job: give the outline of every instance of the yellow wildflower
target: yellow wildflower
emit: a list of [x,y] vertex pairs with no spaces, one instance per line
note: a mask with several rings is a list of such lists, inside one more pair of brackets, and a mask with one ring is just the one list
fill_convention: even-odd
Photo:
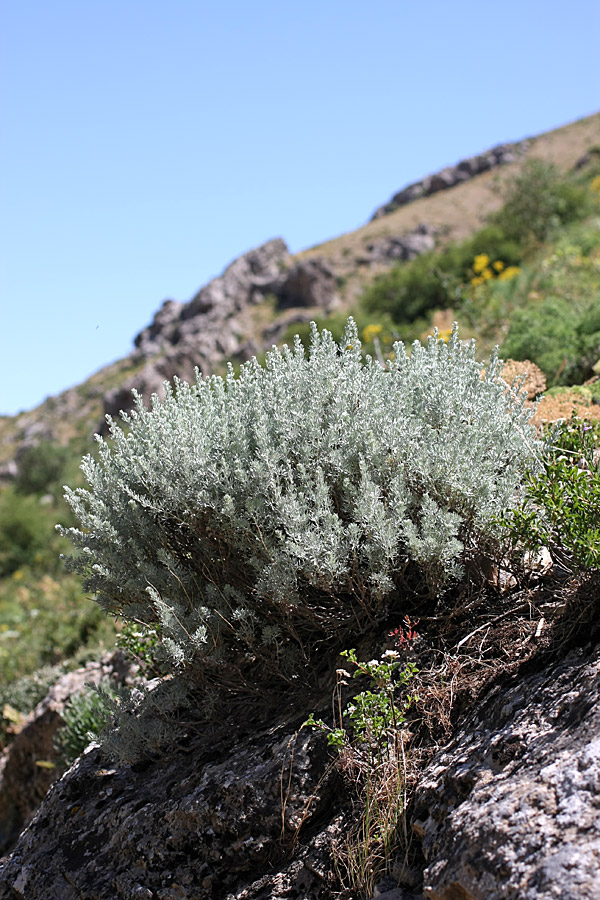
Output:
[[492,270],[488,267],[487,267],[485,268],[484,268],[481,274],[484,280],[489,280],[493,278],[494,274]]
[[489,266],[490,260],[489,256],[484,253],[475,256],[473,266],[473,270],[476,274],[480,274],[485,268]]
[[501,272],[498,276],[499,280],[510,280],[516,277],[520,273],[521,269],[517,266],[509,266]]
[[471,279],[471,285],[474,286],[478,286],[484,283],[485,279],[481,276],[477,276]]
[[500,260],[498,260],[493,263],[493,267],[498,273],[502,271],[505,267],[504,263]]
[[364,328],[363,333],[363,342],[370,343],[375,337],[381,333],[382,329],[382,324],[369,324]]

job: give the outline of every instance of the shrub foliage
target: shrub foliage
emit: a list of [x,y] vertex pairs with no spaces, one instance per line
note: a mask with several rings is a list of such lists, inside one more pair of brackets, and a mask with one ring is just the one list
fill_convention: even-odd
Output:
[[600,571],[600,426],[596,423],[580,420],[574,413],[570,421],[558,423],[548,435],[541,472],[529,475],[523,504],[509,512],[506,518],[513,542],[537,551],[543,546],[548,547],[555,562],[567,572],[593,574],[597,576]]
[[67,490],[67,498],[81,527],[64,529],[80,552],[68,565],[85,576],[85,587],[108,612],[159,627],[160,638],[177,666],[232,688],[276,674],[291,683],[315,671],[321,648],[338,649],[380,619],[403,591],[431,598],[476,567],[495,546],[494,519],[511,504],[526,469],[536,454],[534,432],[520,394],[500,381],[501,364],[493,357],[483,374],[473,345],[459,341],[456,327],[448,343],[434,337],[424,346],[415,342],[410,356],[399,342],[386,369],[372,359],[363,360],[356,326],[350,318],[340,344],[314,326],[307,354],[300,341],[268,354],[263,368],[254,360],[244,365],[240,373],[166,386],[166,397],[145,409],[140,397],[124,428],[110,421],[110,441],[100,440],[98,460],[86,456],[82,467],[90,489]]

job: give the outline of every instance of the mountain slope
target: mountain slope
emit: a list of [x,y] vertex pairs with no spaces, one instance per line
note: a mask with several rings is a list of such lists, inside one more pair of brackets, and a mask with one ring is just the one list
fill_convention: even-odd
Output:
[[[220,369],[228,358],[239,361],[259,353],[283,336],[288,326],[329,312],[348,309],[377,275],[389,269],[398,259],[412,259],[416,254],[465,238],[483,225],[486,216],[501,205],[502,185],[531,158],[552,162],[563,171],[571,169],[591,147],[600,145],[600,113],[515,145],[503,145],[506,158],[514,161],[477,173],[446,189],[440,189],[450,169],[422,181],[438,183],[438,190],[370,220],[362,227],[292,256],[281,238],[241,257],[185,304],[168,301],[156,314],[152,323],[137,336],[135,347],[127,357],[100,370],[85,382],[49,399],[33,410],[15,416],[0,418],[0,476],[10,476],[10,461],[17,457],[20,447],[45,439],[71,445],[78,453],[86,448],[92,432],[102,427],[104,414],[131,405],[131,389],[135,387],[148,396],[174,375],[190,379],[197,364],[205,374]],[[463,172],[474,171],[472,158],[455,167]]]

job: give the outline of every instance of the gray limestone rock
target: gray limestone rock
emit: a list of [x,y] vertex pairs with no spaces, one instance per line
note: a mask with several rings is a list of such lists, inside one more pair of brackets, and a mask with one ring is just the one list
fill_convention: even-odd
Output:
[[397,235],[388,235],[377,238],[366,245],[368,256],[359,260],[362,263],[383,263],[393,261],[407,261],[435,248],[435,230],[425,223],[421,223],[413,232]]
[[324,309],[331,309],[338,301],[336,276],[327,260],[314,257],[306,260],[300,260],[284,272],[280,276],[269,288],[269,292],[276,296],[279,308],[304,307],[320,307]]
[[[328,750],[314,733],[305,730],[293,741],[289,724],[251,735],[215,742],[200,734],[174,752],[139,766],[113,767],[97,748],[90,751],[54,785],[8,859],[0,863],[0,900],[127,900],[144,897],[160,900],[331,900],[335,896],[331,847],[348,825],[340,808],[339,783],[327,772]],[[426,768],[412,804],[415,838],[421,841],[426,861],[422,889],[418,887],[420,873],[399,863],[376,889],[375,897],[396,900],[555,900],[596,900],[600,856],[600,648],[573,651],[569,656],[493,689],[458,728],[454,737]]]
[[[104,395],[103,399],[104,415],[117,416],[121,410],[128,411],[133,407],[132,391],[136,390],[148,402],[152,394],[163,395],[165,382],[176,376],[185,381],[194,381],[196,367],[204,374],[210,374],[227,359],[236,359],[242,362],[264,349],[247,338],[247,330],[243,318],[249,306],[260,302],[269,294],[275,296],[279,308],[304,307],[334,308],[338,301],[336,276],[327,260],[316,258],[298,261],[291,266],[288,249],[283,240],[278,238],[250,251],[234,261],[220,276],[212,280],[185,305],[168,299],[156,313],[151,324],[136,336],[132,360],[143,364],[138,372]],[[104,435],[108,429],[104,420],[97,429]]]
[[437,900],[595,900],[599,895],[600,863],[600,649],[588,654],[578,651],[540,673],[521,678],[511,689],[495,689],[425,772],[414,802],[416,833],[421,837],[427,864],[424,874],[425,897]]
[[[147,359],[166,349],[182,344],[199,343],[199,355],[210,356],[212,347],[222,335],[225,326],[231,326],[230,320],[250,303],[263,299],[262,290],[265,284],[275,280],[290,257],[287,246],[280,237],[244,254],[229,265],[221,276],[213,279],[198,292],[188,303],[180,304],[168,299],[156,314],[151,324],[136,336],[134,343],[139,357]],[[224,352],[215,347],[212,355]]]

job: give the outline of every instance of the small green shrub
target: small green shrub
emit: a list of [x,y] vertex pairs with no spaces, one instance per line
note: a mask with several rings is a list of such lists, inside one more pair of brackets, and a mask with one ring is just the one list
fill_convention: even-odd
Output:
[[[406,753],[407,733],[405,729],[406,712],[419,697],[406,693],[406,687],[417,671],[414,664],[403,662],[397,650],[387,650],[381,658],[363,662],[359,661],[355,649],[340,653],[353,668],[353,674],[340,668],[333,703],[335,720],[332,728],[312,714],[304,724],[324,732],[328,743],[338,753],[338,766],[349,781],[359,803],[358,822],[346,837],[345,845],[338,849],[336,862],[345,886],[366,896],[372,896],[374,884],[387,868],[402,839],[407,837],[404,817],[406,804]],[[368,679],[369,687],[352,698],[343,710],[341,688],[351,678]]]
[[160,629],[160,638],[175,666],[210,684],[241,688],[245,682],[261,683],[272,695],[274,675],[293,686],[318,678],[318,666],[329,665],[322,648],[336,649],[386,615],[389,605],[406,592],[434,603],[438,593],[478,570],[499,547],[494,518],[512,503],[527,465],[534,464],[535,438],[522,398],[507,390],[494,357],[483,375],[473,345],[460,342],[455,329],[448,343],[435,339],[413,345],[411,357],[399,343],[387,369],[371,359],[364,362],[355,324],[350,320],[340,344],[314,327],[308,357],[301,343],[268,353],[264,369],[255,360],[243,365],[239,376],[200,378],[194,386],[178,382],[147,410],[139,399],[135,411],[124,419],[128,432],[111,422],[111,443],[100,440],[97,461],[87,456],[82,467],[91,488],[66,492],[81,527],[62,530],[81,552],[68,565],[85,576],[84,586],[105,610]]
[[503,522],[509,527],[513,543],[537,552],[543,545],[548,547],[555,562],[570,572],[598,572],[600,568],[600,426],[573,416],[571,420],[563,423],[550,434],[542,470],[529,476],[526,495],[523,504],[504,517]]
[[551,385],[571,385],[591,376],[593,364],[600,358],[600,300],[594,299],[582,310],[564,297],[549,296],[539,301],[531,303],[513,313],[508,334],[502,346],[503,356],[517,360],[528,359],[540,366]]
[[150,628],[139,623],[125,622],[116,639],[116,646],[136,662],[145,677],[152,677],[164,674],[164,655],[161,650],[157,628]]
[[531,159],[526,162],[519,174],[513,177],[502,189],[503,207],[490,217],[491,222],[500,227],[508,239],[524,245],[528,250],[547,240],[558,227],[584,217],[590,209],[589,192],[574,184],[561,174],[556,167],[539,159]]
[[14,570],[11,577],[0,579],[0,684],[12,689],[11,683],[34,673],[42,667],[53,666],[78,657],[84,652],[89,656],[102,644],[106,650],[114,641],[114,624],[104,616],[99,608],[81,595],[81,580],[71,575],[53,578],[48,574],[42,575],[28,568]]
[[11,487],[6,487],[0,493],[0,577],[7,577],[20,568],[28,565],[55,570],[59,552],[57,538],[53,527],[54,513],[46,507],[41,506],[37,497],[20,495]]
[[0,678],[0,747],[4,746],[13,736],[15,723],[20,725],[27,714],[33,710],[36,706],[46,695],[49,689],[58,679],[64,670],[59,666],[44,666],[32,674],[22,677],[11,683],[4,682]]
[[94,688],[90,688],[71,697],[62,714],[64,725],[57,733],[55,743],[56,749],[65,765],[71,765],[83,752],[89,744],[104,728],[112,715],[112,711],[105,698],[107,693],[111,694],[109,686],[104,685],[104,695]]
[[61,482],[69,457],[69,451],[65,448],[50,442],[42,442],[34,446],[27,447],[20,455],[18,461],[18,472],[15,484],[16,492],[23,494],[40,494],[53,490],[60,489]]

